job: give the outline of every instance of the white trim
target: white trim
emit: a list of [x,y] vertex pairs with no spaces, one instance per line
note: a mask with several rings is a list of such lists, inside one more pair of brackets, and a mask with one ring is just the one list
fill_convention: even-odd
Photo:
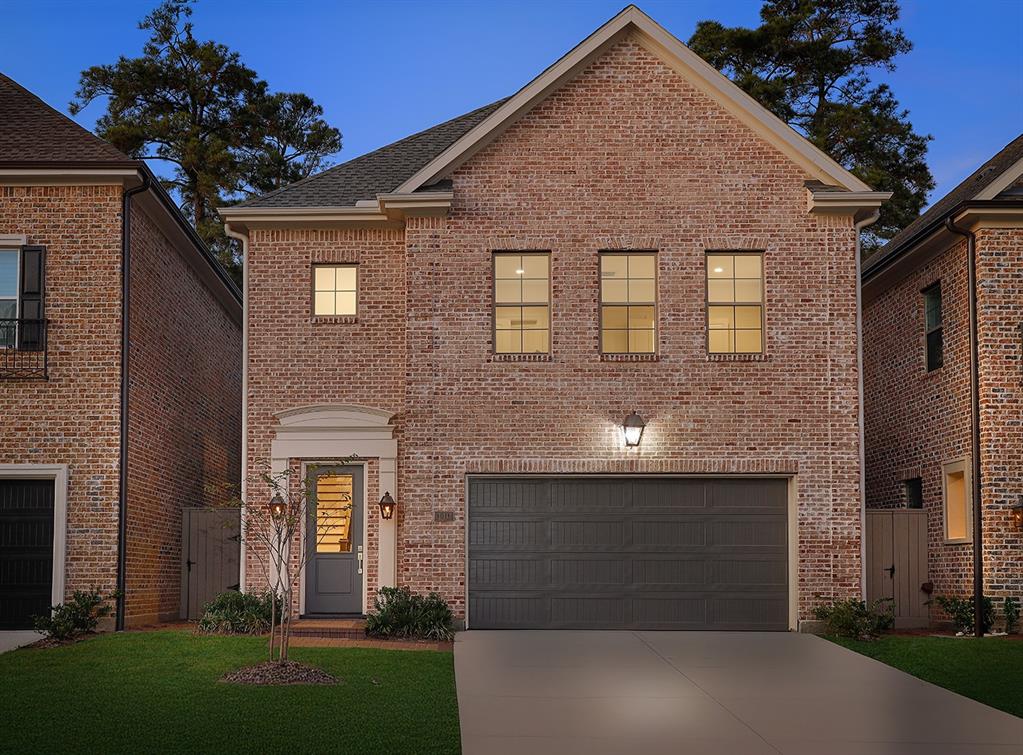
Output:
[[27,236],[24,234],[0,234],[0,247],[8,248],[13,247],[19,247],[27,245]]
[[[863,215],[862,220],[867,220],[883,203],[891,198],[894,192],[856,191],[814,191],[808,188],[808,210],[813,214],[836,215]],[[867,225],[872,224],[872,219]]]
[[630,5],[520,90],[493,113],[464,135],[396,189],[395,194],[409,194],[439,178],[448,175],[520,117],[570,79],[591,60],[603,53],[609,46],[631,32],[636,33],[641,43],[664,59],[666,63],[759,133],[763,137],[815,177],[855,192],[870,191],[869,187],[771,113],[636,7]]
[[[970,457],[963,457],[942,464],[941,470],[942,478],[942,530],[943,544],[952,545],[971,544],[974,540],[974,523],[973,518],[974,500],[972,480],[972,466]],[[963,474],[964,494],[964,502],[967,534],[965,538],[950,539],[948,535],[948,500],[947,479],[949,475],[959,472]]]
[[973,200],[990,200],[995,198],[1023,175],[1023,157],[1010,166],[994,181],[974,196]]
[[54,484],[53,541],[51,605],[56,605],[64,602],[66,571],[67,505],[69,474],[68,464],[0,464],[0,479],[37,479],[52,480]]

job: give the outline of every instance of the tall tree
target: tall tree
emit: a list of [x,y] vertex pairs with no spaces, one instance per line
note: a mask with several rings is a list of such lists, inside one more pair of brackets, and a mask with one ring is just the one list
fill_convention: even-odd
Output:
[[197,40],[190,20],[192,0],[166,0],[140,22],[139,28],[151,32],[139,58],[120,57],[115,64],[94,66],[84,71],[70,111],[74,114],[98,98],[106,98],[107,111],[97,120],[97,133],[131,156],[171,164],[172,174],[160,178],[166,188],[180,197],[183,211],[237,281],[241,274],[234,244],[224,235],[217,208],[307,176],[325,166],[342,145],[340,132],[323,121],[321,108],[307,95],[296,93],[272,93],[254,71],[243,64],[238,53],[217,42]]
[[864,236],[864,253],[870,254],[918,215],[935,183],[925,160],[929,135],[917,134],[887,84],[872,84],[871,73],[894,71],[896,58],[913,47],[897,24],[900,12],[897,0],[767,0],[760,11],[761,25],[755,28],[726,27],[715,21],[700,21],[688,45],[765,106],[873,188],[895,194],[882,209],[880,219]]

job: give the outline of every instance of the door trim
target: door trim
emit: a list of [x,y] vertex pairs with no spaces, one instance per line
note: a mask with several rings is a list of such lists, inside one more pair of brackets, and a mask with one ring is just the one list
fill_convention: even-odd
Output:
[[[352,461],[344,463],[338,460],[321,460],[309,459],[301,461],[301,473],[303,482],[308,479],[308,467],[313,465],[318,466],[339,466],[358,467],[362,468],[362,482],[363,494],[361,542],[353,543],[357,548],[360,544],[363,548],[364,557],[362,579],[362,614],[366,615],[368,607],[368,578],[369,570],[367,566],[370,556],[367,545],[369,500],[368,496],[369,474],[367,461]],[[303,568],[299,576],[299,616],[306,615],[306,583],[307,569]],[[304,516],[300,532],[300,544],[301,552],[305,554],[308,516]]]
[[51,606],[64,602],[66,570],[67,502],[69,475],[68,464],[0,464],[0,479],[25,479],[52,480],[54,485],[53,543]]
[[799,621],[798,615],[799,599],[798,588],[799,544],[798,511],[798,474],[776,474],[666,473],[647,472],[641,473],[579,473],[567,472],[535,473],[529,474],[473,472],[465,474],[463,488],[464,517],[463,522],[463,571],[464,581],[465,630],[471,629],[469,605],[469,502],[470,482],[473,478],[504,479],[584,478],[684,478],[707,479],[784,479],[788,481],[787,514],[788,618],[788,631],[798,631]]

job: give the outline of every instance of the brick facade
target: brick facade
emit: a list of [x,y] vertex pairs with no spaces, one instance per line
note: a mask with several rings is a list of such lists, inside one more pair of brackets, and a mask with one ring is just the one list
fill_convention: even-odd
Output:
[[[354,403],[395,411],[398,443],[398,582],[422,591],[438,590],[461,617],[465,610],[465,475],[474,472],[558,472],[771,473],[796,475],[798,494],[798,606],[804,619],[819,595],[848,597],[860,594],[860,512],[855,233],[850,217],[810,215],[803,170],[645,49],[628,38],[617,44],[458,169],[452,177],[455,200],[447,217],[408,218],[403,230],[252,230],[249,235],[248,468],[268,456],[277,411],[313,404]],[[598,341],[598,252],[608,249],[653,249],[659,254],[658,355],[625,361],[600,357]],[[551,252],[552,350],[549,358],[495,358],[491,352],[491,254],[503,250],[547,250]],[[717,249],[765,252],[766,352],[756,356],[709,357],[705,351],[704,254]],[[310,316],[310,264],[326,260],[360,262],[360,308],[358,322],[314,322]],[[620,446],[618,423],[633,408],[649,421],[641,448],[627,451]]]

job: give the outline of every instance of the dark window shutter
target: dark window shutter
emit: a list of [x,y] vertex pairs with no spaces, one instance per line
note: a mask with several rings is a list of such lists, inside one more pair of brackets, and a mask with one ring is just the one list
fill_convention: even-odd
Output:
[[44,300],[45,276],[44,266],[45,262],[45,246],[22,246],[21,251],[21,280],[19,296],[20,302],[19,317],[22,321],[18,330],[18,348],[27,351],[36,351],[43,350],[45,345]]

